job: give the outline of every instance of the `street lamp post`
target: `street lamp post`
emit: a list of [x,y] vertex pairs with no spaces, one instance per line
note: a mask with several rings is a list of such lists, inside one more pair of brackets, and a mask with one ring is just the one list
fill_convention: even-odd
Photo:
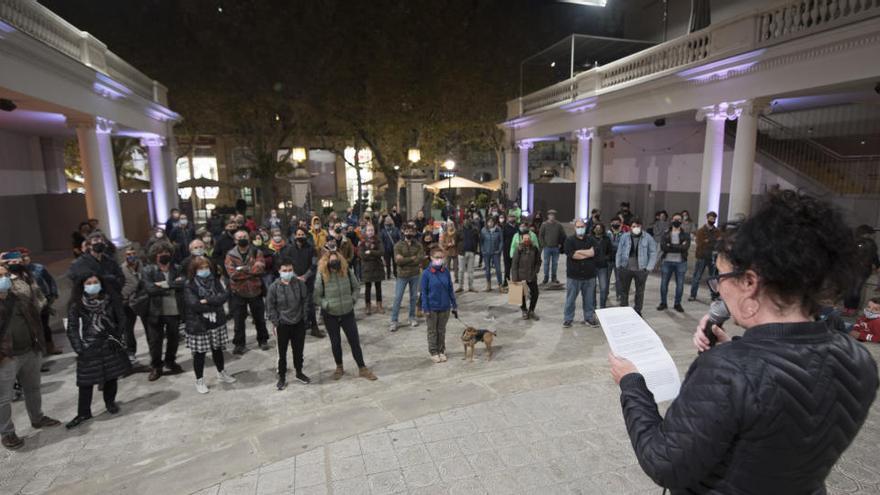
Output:
[[449,195],[448,200],[449,206],[451,206],[452,200],[452,187],[451,185],[452,173],[455,167],[455,161],[451,159],[447,159],[443,164],[443,166],[447,171],[448,179],[449,183],[448,191],[449,189]]

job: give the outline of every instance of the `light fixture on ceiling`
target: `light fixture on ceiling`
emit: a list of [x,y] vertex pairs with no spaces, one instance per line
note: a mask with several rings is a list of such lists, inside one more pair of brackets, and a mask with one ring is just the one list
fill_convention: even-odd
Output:
[[558,0],[559,2],[564,3],[569,3],[584,6],[605,7],[607,3],[607,0]]
[[554,61],[555,62],[551,62],[550,67],[553,68],[556,66],[556,62]]

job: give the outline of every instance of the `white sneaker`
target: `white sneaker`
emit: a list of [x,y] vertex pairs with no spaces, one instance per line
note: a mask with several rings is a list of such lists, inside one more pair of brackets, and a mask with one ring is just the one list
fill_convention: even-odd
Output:
[[206,394],[210,391],[204,381],[204,378],[200,378],[196,380],[196,389],[198,393],[202,394]]
[[220,382],[227,383],[234,383],[238,380],[232,376],[228,374],[228,373],[224,368],[224,370],[218,373],[218,379]]
[[444,353],[440,353],[439,356],[441,362],[447,362],[447,357]]
[[435,364],[441,362],[441,357],[438,355],[431,355],[431,359]]

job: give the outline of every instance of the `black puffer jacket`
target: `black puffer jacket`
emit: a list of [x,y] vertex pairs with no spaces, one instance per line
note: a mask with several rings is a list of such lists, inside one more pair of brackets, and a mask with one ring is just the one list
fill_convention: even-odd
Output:
[[71,346],[77,355],[76,386],[98,385],[124,375],[130,369],[130,362],[124,349],[119,343],[123,342],[122,329],[125,324],[125,314],[120,299],[111,291],[107,291],[102,297],[109,297],[104,330],[99,330],[94,323],[95,318],[94,313],[90,311],[81,303],[71,305],[68,311],[67,333]]
[[671,489],[673,494],[739,494],[752,493],[814,495],[825,494],[824,480],[839,457],[855,437],[866,418],[878,386],[877,365],[862,344],[843,334],[831,330],[820,322],[763,325],[749,329],[742,338],[716,347],[700,355],[691,366],[682,385],[680,394],[662,418],[641,374],[635,373],[624,376],[620,383],[623,412],[630,438],[641,467],[657,483]]
[[[199,294],[199,284],[194,280],[187,280],[184,291],[186,332],[193,335],[204,334],[209,330],[221,326],[226,322],[226,314],[224,308],[229,296],[227,291],[221,283],[219,278],[212,276],[208,282],[213,288],[213,296],[202,298]],[[209,313],[214,313],[213,322],[205,315]],[[206,300],[208,304],[201,304],[202,300]]]
[[[155,324],[159,319],[162,313],[162,298],[166,295],[173,293],[177,302],[178,311],[178,315],[183,317],[185,313],[185,305],[183,297],[183,290],[185,283],[185,275],[178,265],[172,263],[169,267],[170,280],[166,278],[165,272],[163,272],[157,264],[149,264],[143,268],[141,276],[141,282],[145,290],[150,297],[150,302],[148,316],[148,322]],[[162,288],[155,285],[158,282],[164,282],[169,281],[169,288]]]

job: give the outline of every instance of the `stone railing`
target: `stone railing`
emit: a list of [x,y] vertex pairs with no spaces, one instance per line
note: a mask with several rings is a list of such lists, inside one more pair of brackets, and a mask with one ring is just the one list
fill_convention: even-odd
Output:
[[771,7],[729,19],[682,37],[665,42],[603,66],[583,72],[570,79],[521,97],[521,110],[523,114],[570,102],[635,81],[662,76],[673,70],[695,67],[707,62],[746,53],[798,37],[818,33],[880,15],[880,0],[789,0],[777,2]]
[[80,30],[34,0],[0,0],[0,19],[21,32],[102,73],[128,88],[132,92],[146,99],[165,105],[167,104],[166,89],[158,83],[136,69],[109,50],[104,44],[89,34]]

